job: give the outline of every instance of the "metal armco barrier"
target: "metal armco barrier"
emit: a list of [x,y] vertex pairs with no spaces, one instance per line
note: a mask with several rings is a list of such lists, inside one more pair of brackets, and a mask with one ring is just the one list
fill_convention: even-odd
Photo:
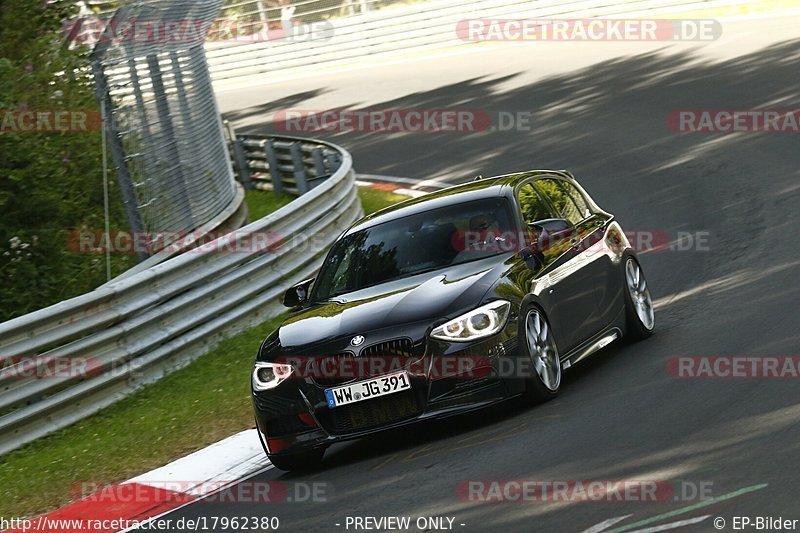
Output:
[[[92,292],[0,324],[0,420],[0,453],[6,452],[86,417],[208,352],[227,336],[259,324],[282,311],[281,295],[291,285],[315,274],[331,242],[364,212],[357,195],[351,154],[334,145],[301,138],[242,138],[247,147],[270,141],[276,146],[297,145],[311,151],[311,156],[293,159],[303,167],[290,167],[283,161],[281,172],[302,173],[313,178],[308,192],[281,209],[230,234],[132,276],[110,283]],[[34,371],[31,376],[20,364],[42,365],[73,359],[81,372],[43,376]],[[326,166],[322,172],[313,153],[321,153]],[[256,178],[263,168],[251,169]]]
[[270,190],[280,193],[286,192],[303,195],[323,180],[328,178],[341,163],[340,152],[300,138],[286,137],[275,139],[267,136],[251,135],[240,136],[233,134],[235,138],[231,143],[234,166],[238,180],[247,188]]

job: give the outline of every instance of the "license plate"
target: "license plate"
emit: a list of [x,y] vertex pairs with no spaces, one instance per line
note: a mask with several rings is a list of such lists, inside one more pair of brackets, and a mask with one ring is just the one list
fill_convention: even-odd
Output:
[[387,395],[409,389],[411,387],[407,371],[403,371],[378,377],[373,379],[352,384],[333,388],[325,389],[325,393],[329,409],[378,397]]

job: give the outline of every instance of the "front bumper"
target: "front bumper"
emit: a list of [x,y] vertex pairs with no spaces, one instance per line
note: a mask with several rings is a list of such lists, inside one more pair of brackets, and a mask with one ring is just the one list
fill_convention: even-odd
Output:
[[[429,327],[422,328],[415,337],[411,331],[403,331],[407,336],[399,337],[391,332],[368,336],[372,342],[358,357],[385,357],[380,351],[388,346],[388,361],[379,361],[382,365],[366,365],[368,375],[325,376],[311,375],[301,372],[269,391],[253,392],[255,416],[262,443],[270,455],[288,455],[429,419],[452,415],[479,408],[522,392],[522,381],[504,379],[518,356],[516,320],[512,316],[503,330],[494,336],[471,343],[451,343],[428,338]],[[411,389],[334,408],[328,407],[324,389],[383,375],[381,368],[408,371]],[[313,359],[342,356],[342,347],[329,342],[329,346],[315,348]]]

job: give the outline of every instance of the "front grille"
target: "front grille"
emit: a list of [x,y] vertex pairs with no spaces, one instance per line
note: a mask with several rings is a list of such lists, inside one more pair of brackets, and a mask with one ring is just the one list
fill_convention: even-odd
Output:
[[417,355],[421,356],[424,352],[424,344],[415,347],[409,338],[401,338],[382,342],[365,347],[357,354],[348,351],[341,353],[322,356],[317,361],[319,371],[314,375],[313,379],[316,384],[325,387],[341,385],[366,379],[404,368],[407,359]]
[[514,336],[509,339],[503,343],[501,345],[507,354],[512,355],[516,355],[518,347],[518,337]]
[[497,378],[490,376],[485,377],[466,379],[454,379],[452,393],[456,393],[473,390],[488,385],[493,385],[497,383]]
[[259,392],[254,395],[254,402],[257,409],[261,412],[270,416],[274,416],[301,411],[306,409],[306,405],[294,387],[277,388],[267,392]]
[[411,357],[413,354],[413,345],[410,339],[405,338],[403,339],[396,339],[369,346],[363,349],[360,354],[363,357]]
[[353,376],[346,373],[346,369],[355,368],[355,355],[349,351],[344,353],[328,355],[320,358],[318,361],[317,372],[313,377],[314,382],[321,386],[327,387],[338,385],[358,380],[358,376]]
[[325,410],[319,414],[320,423],[332,434],[345,434],[368,429],[412,418],[421,412],[415,391],[412,389],[401,392],[331,409],[324,408]]

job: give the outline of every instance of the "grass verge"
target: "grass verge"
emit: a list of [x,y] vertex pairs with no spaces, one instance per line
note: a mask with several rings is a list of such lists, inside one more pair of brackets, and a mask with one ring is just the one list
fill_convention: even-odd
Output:
[[359,194],[365,214],[369,214],[402,201],[409,199],[410,197],[379,189],[363,187],[359,189]]
[[[259,343],[283,318],[277,318],[229,338],[214,350],[187,366],[89,418],[0,457],[0,518],[32,516],[67,504],[82,482],[102,484],[120,482],[160,466],[253,425],[249,386],[250,367]],[[363,187],[358,191],[367,214],[408,197]],[[284,205],[286,200],[271,193],[258,192],[259,197],[247,198],[252,220]]]
[[295,197],[288,194],[278,194],[270,191],[254,190],[245,191],[245,201],[247,205],[250,221],[254,221],[266,216],[291,202]]

